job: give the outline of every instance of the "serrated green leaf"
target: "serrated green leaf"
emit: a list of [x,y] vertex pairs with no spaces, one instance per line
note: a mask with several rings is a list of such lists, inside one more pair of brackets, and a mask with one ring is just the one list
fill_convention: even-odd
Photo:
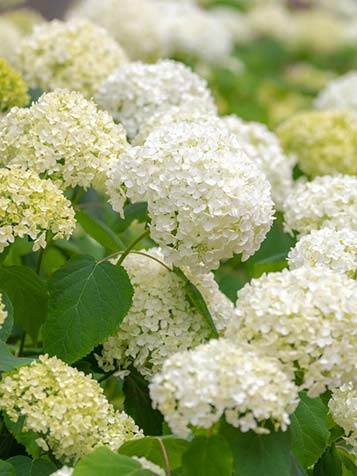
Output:
[[127,476],[157,476],[151,471],[143,469],[140,463],[127,456],[115,453],[106,448],[102,447],[97,449],[89,455],[83,457],[79,463],[76,466],[74,470],[73,476],[110,476],[114,475]]
[[226,440],[231,448],[234,459],[235,474],[238,476],[255,476],[259,475],[270,476],[291,476],[292,472],[292,463],[290,449],[290,435],[286,432],[274,432],[264,435],[257,434],[251,431],[243,434],[240,430],[233,427],[224,422],[220,430],[222,435]]
[[0,476],[16,476],[15,468],[9,463],[5,461],[1,460],[0,461]]
[[127,313],[132,303],[133,289],[125,269],[106,262],[98,263],[91,256],[80,256],[70,260],[59,270],[53,276],[49,286],[50,296],[48,317],[43,327],[44,351],[51,355],[55,355],[68,363],[72,363],[88,354],[95,347],[109,336],[114,333]]
[[4,342],[0,341],[0,372],[5,372],[9,371],[14,370],[19,367],[30,363],[34,360],[30,358],[15,357],[11,352],[8,347]]
[[122,250],[126,248],[124,244],[115,233],[111,228],[110,228],[103,222],[90,216],[82,211],[78,211],[76,214],[77,221],[86,232],[95,240],[111,253]]
[[188,448],[190,444],[188,441],[169,436],[167,437],[147,437],[131,440],[123,444],[119,449],[119,453],[129,456],[133,456],[144,457],[164,469],[166,466],[163,451],[160,442],[163,443],[168,459],[171,472],[177,470],[182,464],[182,455]]
[[163,418],[160,412],[152,408],[152,404],[149,392],[148,383],[134,368],[131,368],[129,375],[124,378],[123,391],[125,396],[124,407],[125,411],[133,418],[138,426],[143,430],[146,435],[162,435],[162,428]]
[[30,473],[32,464],[32,460],[28,457],[20,455],[14,457],[12,457],[7,460],[7,462],[11,464],[15,469],[15,472],[16,476],[30,476]]
[[228,444],[224,438],[216,434],[215,436],[209,437],[200,436],[195,438],[191,443],[188,449],[183,455],[182,459],[183,463],[183,472],[184,476],[231,476],[233,469],[233,458],[231,450]]
[[6,461],[10,463],[14,466],[16,472],[16,476],[49,476],[58,469],[52,462],[45,458],[41,458],[33,460],[27,457],[19,455],[21,456],[12,457]]
[[20,417],[17,422],[13,422],[4,412],[4,421],[7,428],[12,435],[13,435],[17,442],[25,446],[27,453],[34,458],[39,458],[43,451],[37,444],[36,441],[40,435],[32,431],[23,431],[23,429],[25,418],[24,416]]
[[39,330],[46,318],[47,312],[48,299],[47,290],[44,282],[40,280],[36,273],[26,266],[13,266],[9,267],[0,267],[0,288],[4,290],[8,295],[14,309],[14,319],[16,324],[20,325],[25,332],[29,334],[35,343],[36,342]]
[[4,342],[6,342],[6,341],[11,334],[13,328],[14,322],[13,311],[13,307],[11,302],[6,292],[2,290],[0,285],[0,292],[2,296],[2,302],[4,303],[6,312],[7,312],[7,316],[0,330],[0,340]]
[[205,301],[201,293],[198,289],[184,274],[180,268],[174,267],[173,270],[177,276],[183,279],[186,296],[189,301],[208,324],[210,328],[211,332],[211,337],[214,338],[219,336],[214,321]]
[[311,399],[303,392],[300,395],[300,403],[293,415],[291,415],[291,423],[290,428],[292,439],[292,450],[294,454],[303,467],[307,468],[315,464],[325,451],[329,441],[330,435],[328,428],[328,412],[320,397]]

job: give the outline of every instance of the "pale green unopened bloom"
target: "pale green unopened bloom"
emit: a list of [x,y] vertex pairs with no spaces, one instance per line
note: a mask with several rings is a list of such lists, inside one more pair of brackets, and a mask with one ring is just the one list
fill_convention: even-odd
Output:
[[60,189],[49,179],[42,180],[36,173],[14,165],[7,168],[0,169],[0,252],[18,237],[29,236],[34,242],[33,251],[46,247],[46,238],[47,232],[52,232],[54,240],[59,239],[68,239],[74,231],[75,225],[75,214],[70,202],[65,197]]
[[5,59],[0,58],[0,112],[6,112],[15,106],[23,107],[29,102],[28,87],[19,73],[15,71]]
[[300,113],[294,116],[279,128],[278,133],[285,151],[295,156],[301,170],[309,176],[330,175],[337,173],[357,175],[357,115],[347,111],[310,111]]
[[55,357],[50,358],[46,355],[39,356],[39,361],[34,361],[31,365],[22,367],[6,375],[0,383],[0,407],[13,422],[17,422],[19,418],[24,417],[23,431],[34,431],[38,436],[36,443],[45,451],[51,451],[56,458],[68,462],[74,462],[97,447],[106,446],[115,451],[126,441],[142,435],[135,423],[125,412],[118,412],[107,400],[99,384],[89,376],[69,366]]

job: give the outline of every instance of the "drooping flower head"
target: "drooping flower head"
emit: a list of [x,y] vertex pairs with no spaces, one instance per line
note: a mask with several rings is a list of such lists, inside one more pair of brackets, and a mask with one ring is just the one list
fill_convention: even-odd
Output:
[[323,91],[321,91],[315,102],[316,109],[327,110],[349,110],[357,113],[357,71],[351,71],[346,74],[330,82]]
[[28,87],[19,73],[15,71],[5,59],[0,58],[0,114],[9,111],[13,107],[17,106],[21,107],[26,105],[29,101],[28,91]]
[[23,39],[17,52],[17,63],[25,78],[32,87],[41,89],[45,91],[51,91],[57,88],[67,88],[78,91],[87,97],[91,97],[101,82],[120,65],[128,60],[122,48],[110,36],[105,30],[87,21],[81,20],[68,22],[54,21],[36,26],[30,36]]
[[147,201],[151,221],[150,226],[151,236],[162,249],[165,259],[179,267],[186,266],[200,272],[217,268],[221,259],[229,258],[235,253],[242,253],[244,260],[252,255],[260,246],[271,226],[273,219],[273,209],[269,183],[256,164],[244,153],[235,137],[228,132],[213,126],[191,123],[181,123],[174,127],[169,124],[154,130],[142,147],[135,147],[122,156],[108,183],[108,192],[114,209],[121,212],[126,195],[134,202]]
[[19,418],[24,417],[23,431],[34,431],[38,436],[36,443],[46,451],[50,450],[57,459],[67,462],[73,462],[100,446],[107,446],[113,450],[117,449],[126,441],[141,435],[141,432],[130,417],[123,412],[117,412],[107,400],[100,385],[89,376],[69,366],[55,357],[50,358],[45,354],[36,361],[6,375],[0,383],[0,407],[13,422],[18,422]]
[[357,175],[357,115],[348,111],[310,111],[297,114],[291,118],[279,128],[278,133],[284,149],[288,153],[294,155],[302,171],[311,177],[339,173]]
[[[103,350],[101,355],[97,357],[100,365],[106,370],[110,371],[116,368],[124,369],[132,365],[149,380],[155,372],[160,370],[165,359],[177,352],[193,348],[207,340],[210,335],[210,328],[204,319],[187,299],[182,279],[149,257],[131,254],[125,260],[123,264],[128,273],[134,288],[134,295],[132,307],[116,332],[103,343]],[[210,311],[218,331],[222,332],[226,327],[229,321],[234,315],[233,305],[225,295],[220,291],[212,273],[201,275],[194,275],[188,272],[187,274],[198,288],[203,296]],[[146,253],[163,262],[164,258],[159,249],[152,249]]]
[[31,108],[15,108],[6,115],[0,122],[0,161],[4,164],[17,164],[35,171],[58,182],[61,187],[73,187],[77,185],[87,188],[92,185],[99,188],[104,187],[108,170],[111,165],[128,146],[124,129],[119,125],[115,124],[109,114],[99,110],[93,102],[84,98],[80,93],[63,90],[59,90],[42,95],[37,103],[32,104]]
[[265,275],[244,286],[238,293],[237,308],[237,319],[232,320],[225,336],[237,345],[242,342],[248,342],[262,355],[278,357],[287,371],[292,377],[296,371],[302,372],[302,388],[307,389],[312,397],[321,394],[327,389],[332,389],[351,379],[356,380],[355,364],[357,357],[357,283],[343,274],[324,267],[302,267],[291,271],[286,270]]
[[33,251],[46,247],[46,236],[49,231],[53,234],[53,239],[68,239],[74,231],[75,223],[75,214],[70,202],[65,197],[60,189],[50,180],[43,180],[33,171],[26,171],[18,166],[12,166],[0,169],[0,252],[18,237],[29,236],[34,242]]
[[304,266],[325,266],[335,271],[344,273],[351,278],[356,277],[357,265],[357,232],[349,229],[335,230],[327,228],[323,228],[320,230],[313,230],[310,234],[303,236],[289,253],[288,260],[290,269],[295,269]]
[[150,386],[150,392],[154,405],[161,411],[174,434],[183,437],[188,436],[191,427],[211,428],[223,415],[231,425],[239,428],[244,432],[251,430],[261,433],[267,432],[262,423],[270,419],[276,427],[285,430],[289,424],[289,416],[297,406],[297,388],[282,371],[277,360],[273,358],[261,358],[250,348],[242,348],[224,339],[218,339],[202,345],[193,350],[176,354],[164,362],[163,370],[155,376]]
[[285,229],[290,232],[294,230],[300,235],[308,234],[313,230],[319,229],[327,227],[335,230],[346,228],[357,231],[357,177],[339,175],[333,176],[316,177],[312,182],[301,182],[296,187],[288,196],[285,202],[284,207]]
[[106,80],[101,85],[96,96],[97,103],[112,114],[114,118],[122,123],[126,130],[130,139],[134,139],[140,128],[155,113],[173,106],[190,105],[207,113],[217,112],[205,80],[194,73],[186,66],[181,63],[170,60],[162,60],[155,64],[146,64],[138,62],[125,64],[120,67]]

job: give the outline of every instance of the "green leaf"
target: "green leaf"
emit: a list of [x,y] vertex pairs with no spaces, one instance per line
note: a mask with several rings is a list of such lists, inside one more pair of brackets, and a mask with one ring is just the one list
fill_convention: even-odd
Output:
[[170,470],[174,471],[181,467],[182,463],[182,455],[188,448],[190,444],[188,441],[169,436],[167,437],[145,437],[138,439],[131,440],[123,444],[119,449],[119,453],[129,456],[133,456],[144,457],[161,467],[165,470],[165,461],[163,451],[160,442],[163,444],[169,461]]
[[76,214],[77,221],[81,226],[85,232],[86,232],[95,240],[111,253],[122,250],[126,248],[122,241],[119,238],[106,224],[101,221],[90,216],[82,211],[78,211]]
[[5,461],[1,460],[0,461],[0,476],[16,476],[15,468],[12,465]]
[[97,263],[91,256],[79,256],[71,260],[54,274],[50,283],[50,296],[48,317],[43,327],[44,351],[51,355],[55,355],[68,363],[72,363],[88,354],[92,349],[116,331],[131,306],[133,293],[133,289],[128,276],[124,268],[114,266],[107,262]]
[[9,349],[9,348],[4,342],[0,341],[0,372],[5,372],[9,371],[14,370],[19,367],[30,363],[34,360],[30,358],[24,358],[20,357],[20,358],[14,356]]
[[337,452],[345,471],[343,473],[344,475],[347,471],[347,474],[353,476],[357,476],[357,467],[355,463],[356,459],[355,456],[354,456],[350,454],[345,450],[341,448],[337,448]]
[[183,456],[183,474],[186,476],[231,476],[233,471],[233,458],[231,450],[228,444],[224,438],[216,434],[216,436],[209,437],[200,436],[196,438],[191,442],[190,446]]
[[152,408],[152,404],[149,392],[148,383],[136,369],[130,367],[130,374],[124,378],[123,391],[125,396],[124,407],[125,411],[133,418],[138,426],[143,430],[146,435],[162,435],[162,428],[163,418],[160,412]]
[[204,299],[201,293],[198,289],[184,274],[180,268],[174,267],[173,269],[174,273],[184,280],[184,287],[187,298],[197,311],[205,320],[209,326],[211,330],[211,335],[210,337],[214,338],[219,336],[214,322],[210,312]]
[[115,453],[106,448],[102,447],[97,449],[89,455],[83,457],[79,463],[76,466],[74,470],[73,476],[112,476],[116,475],[125,476],[158,476],[148,470],[144,470],[139,462],[136,461],[127,456]]
[[238,476],[291,476],[292,472],[292,463],[290,449],[290,438],[288,432],[272,432],[266,435],[257,434],[251,431],[244,433],[224,422],[221,428],[221,433],[225,438],[230,446],[234,457],[235,474]]
[[313,476],[342,476],[342,465],[341,460],[334,445],[327,450],[318,462],[315,467],[313,472]]
[[47,290],[44,282],[40,280],[36,273],[26,266],[13,266],[9,267],[0,267],[0,286],[8,295],[14,309],[14,319],[16,324],[20,325],[25,332],[29,334],[36,344],[38,333],[41,326],[46,319],[48,299]]
[[320,398],[310,399],[303,391],[300,395],[300,403],[293,415],[291,415],[291,422],[290,429],[292,437],[292,451],[300,463],[306,468],[315,464],[323,454],[328,444],[330,433],[328,429],[328,412],[326,407]]
[[32,431],[23,431],[23,428],[25,420],[24,416],[20,417],[16,423],[14,422],[4,413],[4,416],[3,416],[5,424],[10,433],[13,435],[17,442],[25,446],[27,452],[34,458],[39,458],[44,451],[37,445],[36,441],[40,435]]
[[27,457],[19,455],[21,456],[12,457],[6,461],[10,463],[14,466],[16,472],[16,476],[48,476],[57,470],[57,468],[54,463],[44,458],[37,459],[33,460]]
[[6,312],[7,312],[7,317],[0,330],[0,340],[6,342],[6,341],[11,334],[13,328],[14,322],[13,311],[13,307],[11,302],[6,292],[5,292],[0,289],[0,292],[2,296],[2,302],[4,303]]

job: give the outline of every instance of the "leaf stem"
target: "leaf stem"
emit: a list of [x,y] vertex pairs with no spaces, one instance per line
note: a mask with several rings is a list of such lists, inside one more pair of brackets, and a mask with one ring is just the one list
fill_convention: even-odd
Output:
[[39,275],[41,270],[42,261],[44,256],[44,248],[41,247],[38,254],[38,258],[36,268],[36,274]]
[[148,230],[144,230],[146,231],[143,233],[131,243],[128,247],[122,254],[117,264],[119,267],[123,262],[124,260],[137,244],[144,238],[149,235],[149,231]]
[[169,461],[166,449],[164,444],[161,438],[158,438],[159,443],[162,451],[165,464],[165,472],[166,476],[171,476],[171,473]]
[[120,369],[116,368],[115,369],[106,374],[105,375],[98,379],[98,383],[101,383],[109,378],[117,372],[118,372],[118,370]]
[[26,333],[25,330],[22,334],[21,338],[20,345],[18,353],[18,357],[22,356],[24,351],[26,337]]

